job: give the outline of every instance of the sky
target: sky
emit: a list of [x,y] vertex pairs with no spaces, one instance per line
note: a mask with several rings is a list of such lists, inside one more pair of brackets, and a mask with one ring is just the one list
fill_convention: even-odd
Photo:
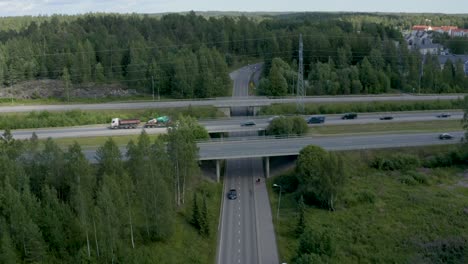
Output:
[[292,11],[300,12],[309,11],[348,11],[371,12],[396,12],[419,13],[423,12],[432,13],[468,13],[468,0],[359,0],[229,0],[112,0],[0,0],[0,16],[42,15],[61,14],[79,14],[91,12],[141,13],[159,13],[188,11],[192,10],[197,11]]

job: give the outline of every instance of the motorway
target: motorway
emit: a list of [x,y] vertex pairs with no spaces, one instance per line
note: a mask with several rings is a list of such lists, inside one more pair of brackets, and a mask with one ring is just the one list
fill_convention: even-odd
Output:
[[[446,131],[455,137],[453,140],[442,140],[438,139],[439,133],[390,134],[374,134],[354,136],[327,136],[284,138],[283,139],[264,137],[241,137],[208,142],[201,142],[197,144],[199,151],[199,160],[212,160],[235,159],[259,157],[269,157],[278,156],[297,155],[302,148],[308,145],[316,145],[331,151],[348,150],[358,150],[367,149],[420,146],[447,144],[457,144],[464,135],[464,131]],[[89,161],[96,162],[95,155],[96,149],[92,148],[82,150]],[[125,157],[125,147],[121,147],[121,152]]]
[[254,138],[244,138],[233,140],[227,140],[212,142],[198,143],[200,160],[227,159],[234,159],[252,157],[265,157],[280,156],[297,155],[302,148],[308,145],[316,145],[324,148],[328,150],[356,150],[365,149],[384,148],[417,146],[447,144],[452,144],[459,143],[464,134],[464,131],[448,131],[455,138],[451,140],[442,140],[438,139],[439,133],[396,134],[389,134],[357,136],[337,136],[303,137],[279,139],[275,138],[264,138],[260,137]]
[[[234,107],[264,106],[273,104],[296,103],[296,97],[275,98],[257,97],[249,97],[246,95],[230,98],[220,98],[193,100],[165,101],[126,102],[118,103],[84,104],[45,105],[29,105],[7,106],[0,106],[0,113],[19,112],[44,111],[91,110],[117,110],[140,109],[171,108],[194,106]],[[340,102],[344,103],[359,102],[392,101],[409,101],[450,100],[463,99],[464,94],[450,95],[413,95],[406,94],[402,95],[387,95],[365,96],[326,96],[306,97],[302,100],[306,103],[333,103]]]
[[[58,128],[24,129],[11,131],[15,139],[29,139],[34,131],[39,138],[62,138],[85,137],[110,136],[114,136],[133,135],[141,133],[141,129],[109,129],[107,125],[93,125],[89,126]],[[384,113],[394,117],[394,119],[382,121],[378,119],[384,114],[374,114],[370,113],[360,114],[357,119],[349,120],[342,120],[340,115],[326,115],[326,122],[323,124],[314,124],[308,126],[347,125],[367,124],[378,123],[411,122],[418,121],[451,120],[461,120],[463,117],[463,111],[451,111],[451,117],[447,118],[439,118],[435,117],[442,111],[426,111],[424,112],[400,112]],[[240,132],[264,130],[268,125],[268,117],[233,117],[228,119],[208,120],[200,120],[200,124],[205,126],[209,133],[226,132]],[[158,134],[167,132],[166,128],[149,128],[145,130],[149,134]],[[247,127],[243,127],[239,124],[248,119],[255,120],[257,126]]]
[[[244,159],[231,159],[226,161],[226,166],[225,177],[223,181],[224,196],[222,206],[221,213],[217,259],[217,264],[262,263],[269,263],[274,264],[278,263],[278,258],[276,242],[266,186],[264,182],[254,184],[255,179],[263,177],[263,164],[261,158],[248,158]],[[234,72],[230,75],[234,82],[233,93],[233,97],[248,96],[248,86],[252,75],[259,77],[258,73],[261,69],[261,64],[254,65],[242,68]],[[256,132],[233,132],[228,134],[231,137],[247,137],[256,136]],[[233,115],[244,116],[248,114],[248,109],[240,107],[236,107],[231,110]],[[235,200],[226,199],[226,193],[232,188],[236,189],[239,197]],[[262,251],[269,254],[261,254]]]
[[[254,179],[261,176],[257,174],[262,171],[262,159],[257,159],[248,158],[246,159],[240,159],[230,160],[226,162],[226,172],[223,187],[225,196],[223,199],[219,241],[218,258],[217,264],[232,263],[258,263],[257,246],[257,236],[256,213],[254,201]],[[236,189],[238,196],[236,200],[231,200],[227,199],[226,194],[231,189]]]

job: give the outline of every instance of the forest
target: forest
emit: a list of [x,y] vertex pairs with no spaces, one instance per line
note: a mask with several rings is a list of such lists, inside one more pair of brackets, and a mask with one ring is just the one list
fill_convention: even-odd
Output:
[[[219,196],[208,197],[209,192],[203,192],[192,200],[192,194],[196,195],[201,179],[197,158],[198,152],[193,131],[197,127],[195,119],[181,117],[178,128],[172,128],[166,137],[160,137],[152,143],[144,131],[136,142],[129,142],[122,156],[119,146],[110,137],[96,152],[96,163],[90,162],[77,142],[64,151],[51,139],[40,143],[34,134],[28,141],[14,140],[7,130],[0,141],[0,263],[177,263],[170,260],[160,258],[175,250],[175,246],[164,255],[158,249],[180,231],[176,230],[177,216],[182,214],[183,222],[194,223],[194,233],[200,232],[200,239],[210,240],[215,232],[210,230],[209,223],[217,224],[207,209],[207,199],[217,199]],[[185,251],[195,251],[197,260],[205,263],[203,255],[214,250],[214,244],[204,253],[196,252],[198,244]],[[192,218],[183,208],[191,208],[192,202],[198,204],[196,217]],[[178,263],[185,261],[192,261],[186,256],[177,258]]]
[[231,87],[228,71],[241,63],[264,61],[264,78],[259,86],[259,93],[274,96],[293,94],[297,76],[297,67],[299,35],[303,35],[304,51],[304,70],[307,94],[369,94],[396,91],[429,93],[465,91],[468,82],[464,75],[461,62],[452,61],[442,70],[435,56],[422,57],[419,52],[408,50],[402,35],[402,30],[409,30],[413,24],[425,24],[425,19],[430,18],[433,24],[447,24],[468,27],[467,17],[430,14],[401,15],[395,14],[303,13],[275,15],[262,15],[258,17],[234,16],[207,17],[191,12],[185,15],[169,14],[158,16],[144,15],[90,14],[74,16],[0,18],[0,86],[12,87],[28,80],[62,79],[67,90],[87,84],[98,87],[105,84],[116,83],[148,95],[156,85],[162,96],[173,98],[203,98],[229,95]]

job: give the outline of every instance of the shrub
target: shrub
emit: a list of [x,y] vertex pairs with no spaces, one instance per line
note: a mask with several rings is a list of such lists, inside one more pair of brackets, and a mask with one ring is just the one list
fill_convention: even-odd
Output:
[[360,192],[356,195],[356,199],[358,203],[365,203],[374,204],[376,200],[376,196],[373,191],[365,190]]
[[324,231],[325,232],[320,232],[308,229],[300,236],[299,243],[298,251],[297,255],[299,259],[302,255],[311,254],[315,254],[319,256],[326,256],[331,257],[334,253],[334,244],[328,232]]
[[280,185],[282,187],[282,191],[287,193],[291,193],[297,190],[299,183],[298,177],[297,176],[295,172],[290,172],[285,174],[284,174],[274,178],[273,183],[276,184]]
[[371,162],[370,166],[377,169],[382,170],[390,171],[399,170],[407,170],[416,168],[420,166],[420,161],[418,157],[414,155],[408,154],[404,154],[398,153],[400,154],[395,154],[388,156],[378,156]]
[[399,180],[401,183],[411,186],[416,185],[417,183],[413,177],[406,175],[404,175],[400,177]]
[[407,175],[412,177],[414,180],[420,184],[428,185],[429,184],[429,180],[428,176],[422,173],[414,171],[411,171],[407,172]]
[[[349,112],[377,112],[400,111],[432,110],[445,109],[459,109],[463,108],[463,100],[436,100],[432,101],[411,101],[389,102],[372,102],[350,103],[309,103],[305,105],[305,114],[335,114]],[[297,114],[297,109],[295,104],[277,104],[265,107],[260,110],[260,115],[283,114]]]
[[308,129],[307,123],[304,118],[297,116],[292,117],[280,117],[273,120],[271,122],[267,128],[265,132],[269,135],[302,135],[306,133]]

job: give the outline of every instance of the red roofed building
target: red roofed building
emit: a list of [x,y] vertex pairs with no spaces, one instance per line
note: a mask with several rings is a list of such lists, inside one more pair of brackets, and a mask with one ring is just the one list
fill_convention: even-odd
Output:
[[416,25],[412,27],[412,30],[415,31],[425,31],[432,30],[429,28],[431,28],[430,26],[420,25]]

